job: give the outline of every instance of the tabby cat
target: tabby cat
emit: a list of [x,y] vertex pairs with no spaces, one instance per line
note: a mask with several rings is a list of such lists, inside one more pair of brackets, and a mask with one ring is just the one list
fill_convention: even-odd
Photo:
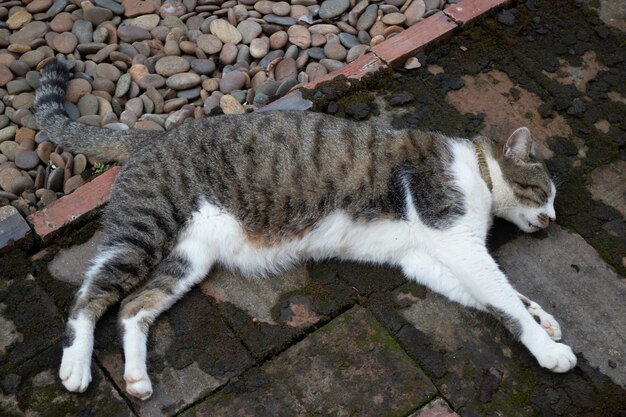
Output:
[[368,122],[356,122],[308,112],[260,112],[244,115],[224,115],[193,121],[168,132],[112,131],[69,121],[63,106],[69,72],[64,64],[53,60],[45,66],[34,103],[38,124],[56,144],[76,152],[94,155],[103,160],[124,161],[102,219],[105,237],[71,306],[59,375],[67,390],[83,392],[89,384],[95,322],[111,304],[123,299],[119,317],[125,360],[124,376],[129,394],[145,400],[153,391],[146,367],[147,333],[155,318],[206,277],[216,263],[243,275],[257,276],[280,272],[303,260],[335,258],[399,266],[408,277],[461,304],[496,314],[535,357],[540,365],[555,372],[566,372],[575,366],[576,358],[569,346],[555,342],[562,336],[557,322],[539,306],[514,290],[486,249],[485,240],[494,215],[505,218],[526,232],[534,232],[554,221],[555,188],[543,163],[534,157],[534,144],[528,128],[518,128],[501,147],[482,136],[470,140],[414,130],[396,130]]

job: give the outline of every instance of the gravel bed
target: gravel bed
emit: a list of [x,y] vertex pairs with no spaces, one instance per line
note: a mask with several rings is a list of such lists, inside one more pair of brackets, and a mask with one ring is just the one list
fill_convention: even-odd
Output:
[[353,61],[378,44],[457,0],[327,0],[319,3],[311,0],[278,1],[252,0],[115,1],[111,0],[27,0],[0,2],[0,206],[11,204],[25,216],[80,187],[88,177],[102,168],[94,158],[80,154],[74,155],[51,143],[44,132],[39,131],[31,109],[41,67],[52,57],[67,61],[73,73],[66,96],[66,109],[71,119],[116,130],[134,128],[161,131],[176,127],[187,119],[218,113],[236,114],[252,111],[282,96],[298,85],[313,81]]

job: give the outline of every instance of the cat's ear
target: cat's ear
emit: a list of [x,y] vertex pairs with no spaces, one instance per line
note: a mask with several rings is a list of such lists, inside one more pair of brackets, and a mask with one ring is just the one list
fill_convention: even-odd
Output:
[[525,127],[521,127],[514,131],[509,138],[508,138],[504,147],[504,155],[509,158],[517,159],[527,161],[534,148],[534,143],[529,129]]

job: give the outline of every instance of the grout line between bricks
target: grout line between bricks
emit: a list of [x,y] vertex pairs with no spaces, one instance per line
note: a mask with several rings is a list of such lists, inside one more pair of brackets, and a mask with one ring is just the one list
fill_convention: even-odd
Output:
[[139,416],[140,415],[136,412],[130,399],[126,397],[125,393],[121,389],[115,382],[112,376],[94,353],[92,358],[96,365],[102,373],[105,380],[109,383],[122,399],[124,401],[131,412],[131,414],[135,416]]

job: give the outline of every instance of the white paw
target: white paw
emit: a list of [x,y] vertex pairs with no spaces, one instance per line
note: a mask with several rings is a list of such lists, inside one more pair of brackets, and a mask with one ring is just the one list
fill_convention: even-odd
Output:
[[75,344],[69,347],[64,348],[62,360],[59,372],[59,376],[66,389],[72,392],[84,392],[91,381],[91,349],[84,347],[80,347]]
[[126,390],[129,394],[142,400],[148,399],[152,394],[152,387],[150,379],[146,372],[136,368],[130,369],[125,371],[124,378],[127,385]]
[[546,345],[537,352],[535,356],[541,366],[555,372],[562,373],[571,370],[577,364],[577,359],[570,347],[561,343],[552,342],[552,343]]
[[528,312],[534,317],[539,318],[539,323],[550,337],[555,341],[561,340],[562,336],[560,326],[554,317],[541,308],[543,307],[532,301],[530,301],[530,304],[527,308]]

